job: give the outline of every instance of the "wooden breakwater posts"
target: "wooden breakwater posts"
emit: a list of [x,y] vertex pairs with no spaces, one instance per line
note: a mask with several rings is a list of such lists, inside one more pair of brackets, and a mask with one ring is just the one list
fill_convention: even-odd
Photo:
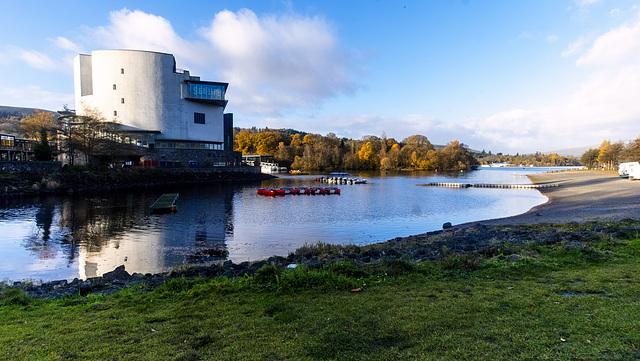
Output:
[[333,184],[367,184],[367,179],[355,178],[331,177],[318,177],[320,178],[315,178],[315,181],[318,182]]
[[158,198],[151,206],[151,213],[171,213],[177,211],[177,200],[180,194],[176,193],[167,193]]
[[433,182],[425,184],[425,186],[432,186],[452,188],[492,188],[515,189],[536,189],[553,187],[557,187],[560,185],[555,183],[545,184],[496,184],[474,183],[445,183]]

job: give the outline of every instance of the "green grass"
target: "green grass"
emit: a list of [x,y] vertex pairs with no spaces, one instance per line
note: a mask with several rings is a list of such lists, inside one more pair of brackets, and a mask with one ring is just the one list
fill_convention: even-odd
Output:
[[329,264],[318,270],[302,266],[285,270],[266,265],[254,276],[234,279],[222,278],[174,279],[150,292],[142,284],[107,296],[74,297],[55,301],[33,300],[14,288],[3,288],[0,293],[0,359],[15,360],[438,360],[627,360],[640,359],[640,331],[640,240],[602,239],[581,250],[554,245],[528,245],[516,247],[485,257],[472,255],[451,257],[441,262],[412,263],[400,260],[388,260],[365,267],[347,260]]

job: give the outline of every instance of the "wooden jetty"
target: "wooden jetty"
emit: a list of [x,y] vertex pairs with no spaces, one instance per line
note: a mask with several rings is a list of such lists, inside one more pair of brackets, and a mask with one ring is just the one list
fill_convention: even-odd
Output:
[[332,177],[320,177],[315,179],[316,182],[320,182],[334,184],[367,184],[367,179],[355,178],[354,178]]
[[176,193],[168,193],[164,194],[156,200],[150,208],[152,213],[171,213],[177,211],[177,200],[180,194]]
[[516,189],[535,189],[553,187],[557,187],[560,185],[555,183],[545,184],[497,184],[475,183],[443,183],[433,182],[424,185],[429,186],[434,186],[452,188],[493,188]]

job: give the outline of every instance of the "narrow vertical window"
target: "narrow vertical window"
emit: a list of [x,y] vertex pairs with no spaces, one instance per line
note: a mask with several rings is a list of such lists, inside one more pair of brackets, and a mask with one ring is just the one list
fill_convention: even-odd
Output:
[[200,113],[194,112],[194,123],[199,124],[205,124],[205,115],[204,113]]
[[117,111],[114,110],[114,116],[117,116]]
[[116,84],[113,84],[113,90],[116,90],[117,89]]
[[124,68],[121,68],[121,74],[124,74]]
[[124,104],[125,102],[124,98],[121,98],[121,104]]

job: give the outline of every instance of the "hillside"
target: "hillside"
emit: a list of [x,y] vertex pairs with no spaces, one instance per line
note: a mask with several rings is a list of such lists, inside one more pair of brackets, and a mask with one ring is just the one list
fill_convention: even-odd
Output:
[[[31,114],[35,112],[36,108],[15,107],[9,106],[0,106],[0,133],[6,134],[10,134],[20,136],[19,128],[20,122],[25,116]],[[57,112],[41,109],[40,110],[53,113],[57,116]]]
[[36,109],[57,114],[57,112],[44,109],[34,108],[19,107],[5,106],[0,105],[0,118],[8,118],[13,116],[21,118],[25,115],[33,113]]
[[549,152],[544,153],[547,154],[553,154],[553,153],[557,154],[561,156],[571,156],[579,158],[587,151],[590,149],[595,148],[595,149],[599,148],[599,145],[592,145],[590,146],[584,146],[580,147],[557,150]]

